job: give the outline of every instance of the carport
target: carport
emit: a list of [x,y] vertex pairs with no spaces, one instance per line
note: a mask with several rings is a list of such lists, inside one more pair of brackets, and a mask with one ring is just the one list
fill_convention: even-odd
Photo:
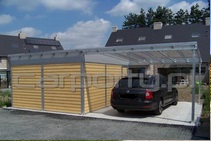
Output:
[[[58,51],[41,53],[27,54],[11,55],[9,56],[10,60],[12,81],[12,108],[33,110],[58,112],[63,113],[70,113],[83,114],[107,107],[109,103],[111,87],[108,88],[110,81],[107,77],[110,74],[115,75],[119,75],[118,79],[128,74],[127,67],[130,65],[146,65],[153,64],[151,65],[164,64],[192,64],[193,71],[192,72],[192,95],[191,120],[193,123],[195,120],[195,101],[196,65],[199,65],[199,83],[201,80],[201,64],[202,62],[199,49],[198,50],[197,42],[185,42],[181,43],[150,44],[143,45],[122,46],[103,48],[95,48],[74,50]],[[86,74],[97,75],[97,83],[105,87],[95,87],[88,82],[94,78],[89,79]],[[63,85],[62,87],[50,87],[55,84],[55,73],[56,77]],[[75,76],[75,83],[66,81],[66,78],[70,79],[71,76]],[[70,87],[62,88],[73,84],[75,85],[74,94]],[[199,86],[199,94],[201,94],[201,86]],[[111,81],[114,83],[119,80],[115,79]],[[69,101],[65,103],[65,102],[69,97]],[[71,93],[71,96],[66,96]],[[60,78],[60,71],[62,75]],[[200,102],[200,95],[199,97],[199,104]],[[59,101],[59,103],[54,103]]]

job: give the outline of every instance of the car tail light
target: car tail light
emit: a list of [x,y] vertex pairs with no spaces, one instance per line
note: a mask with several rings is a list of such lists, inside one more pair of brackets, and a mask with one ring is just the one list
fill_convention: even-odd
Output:
[[146,90],[145,97],[146,100],[152,99],[153,95],[153,94],[150,90]]

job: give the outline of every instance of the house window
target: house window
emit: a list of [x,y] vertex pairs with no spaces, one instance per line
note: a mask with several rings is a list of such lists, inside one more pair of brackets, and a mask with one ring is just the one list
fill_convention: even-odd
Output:
[[39,49],[39,46],[37,45],[33,45],[34,49]]
[[53,49],[51,50],[56,50],[58,49],[54,46],[50,47]]
[[138,41],[145,41],[146,39],[146,37],[142,36],[138,38]]
[[198,33],[193,33],[192,36],[192,38],[197,38],[201,35]]
[[166,40],[172,39],[172,35],[167,35],[163,38]]
[[117,38],[116,43],[122,43],[123,42],[123,38]]
[[12,44],[12,48],[18,48],[20,46],[17,44]]

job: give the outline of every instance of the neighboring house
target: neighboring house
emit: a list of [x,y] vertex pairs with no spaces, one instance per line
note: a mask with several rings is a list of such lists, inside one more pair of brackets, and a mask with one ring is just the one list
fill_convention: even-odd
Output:
[[59,41],[57,36],[54,37],[54,39],[50,39],[36,38],[26,37],[26,34],[20,32],[18,36],[12,36],[4,35],[0,35],[0,88],[4,87],[8,87],[9,85],[10,75],[9,77],[10,71],[10,69],[7,56],[12,54],[31,53],[42,52],[59,50],[63,50],[63,48]]
[[[199,23],[195,24],[172,25],[168,25],[162,26],[164,25],[160,22],[156,22],[153,27],[130,29],[118,30],[117,28],[113,27],[113,31],[110,36],[106,44],[106,47],[115,46],[136,45],[149,44],[170,43],[187,42],[196,41],[198,45],[201,55],[203,63],[202,66],[202,72],[203,76],[209,76],[209,72],[210,54],[210,18],[206,18],[206,24]],[[160,73],[164,75],[167,75],[171,73],[179,72],[189,74],[192,67],[193,66],[189,65],[183,64],[185,65],[162,65],[134,66],[130,66],[130,70],[131,69],[133,73],[138,73],[153,74]],[[182,78],[175,80],[179,83],[182,79],[187,79],[191,80],[188,78]],[[198,69],[197,67],[197,71],[198,73]]]

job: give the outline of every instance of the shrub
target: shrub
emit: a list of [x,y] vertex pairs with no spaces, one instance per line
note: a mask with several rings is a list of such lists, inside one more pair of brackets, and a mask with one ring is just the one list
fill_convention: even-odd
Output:
[[204,100],[203,107],[203,111],[204,113],[202,114],[209,114],[210,112],[210,88],[208,87],[202,91],[202,96]]
[[195,87],[195,94],[198,94],[199,90],[199,84],[200,83],[196,82]]
[[201,91],[205,90],[204,89],[204,87],[202,86],[204,86],[202,82],[200,83],[201,82],[196,82],[195,85],[195,94],[198,94],[199,92],[199,86],[201,83]]
[[10,105],[11,107],[11,95],[10,91],[3,91],[5,92],[0,91],[0,107],[5,106],[9,107]]

